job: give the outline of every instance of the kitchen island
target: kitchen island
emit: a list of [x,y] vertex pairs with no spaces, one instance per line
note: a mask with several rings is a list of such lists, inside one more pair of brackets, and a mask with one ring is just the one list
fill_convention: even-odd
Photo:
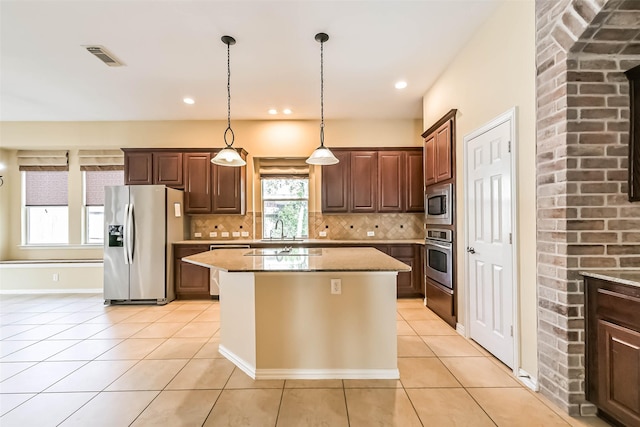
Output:
[[396,276],[398,272],[411,271],[409,266],[373,248],[296,248],[226,249],[211,251],[185,257],[183,261],[211,268],[218,281],[220,289],[220,353],[254,379],[397,379]]

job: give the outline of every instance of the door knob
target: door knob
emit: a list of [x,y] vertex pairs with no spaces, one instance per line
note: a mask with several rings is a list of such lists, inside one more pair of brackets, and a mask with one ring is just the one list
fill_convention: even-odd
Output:
[[475,249],[472,247],[467,247],[467,252],[472,253],[470,254],[475,254]]

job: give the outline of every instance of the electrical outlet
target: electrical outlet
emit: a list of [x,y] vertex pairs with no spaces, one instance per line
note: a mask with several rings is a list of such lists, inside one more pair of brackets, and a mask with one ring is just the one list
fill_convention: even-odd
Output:
[[232,232],[232,237],[240,237],[240,232]]
[[217,237],[217,232],[210,232],[209,235],[210,238],[214,238]]
[[327,236],[327,232],[325,231],[320,231],[319,234],[320,237],[325,237]]
[[243,231],[242,233],[241,231],[241,236],[244,237],[249,237],[249,232]]
[[229,232],[221,232],[221,237],[229,237]]
[[200,238],[202,237],[202,233],[198,232],[195,232],[194,235],[195,238]]
[[331,294],[341,294],[341,279],[331,279]]
[[53,281],[55,282],[59,281],[59,274],[57,273],[53,273]]
[[367,235],[368,237],[372,237],[375,236],[375,232],[373,231],[367,231]]

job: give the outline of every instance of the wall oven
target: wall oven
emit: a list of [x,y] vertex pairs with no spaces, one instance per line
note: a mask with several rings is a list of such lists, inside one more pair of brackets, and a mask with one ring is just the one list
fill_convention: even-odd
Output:
[[453,289],[452,252],[453,243],[451,230],[428,229],[425,241],[425,249],[426,253],[425,262],[425,267],[426,277],[432,281],[440,284],[450,289]]
[[452,211],[453,199],[452,184],[438,184],[427,188],[425,196],[425,220],[426,224],[445,225],[452,225],[453,216]]

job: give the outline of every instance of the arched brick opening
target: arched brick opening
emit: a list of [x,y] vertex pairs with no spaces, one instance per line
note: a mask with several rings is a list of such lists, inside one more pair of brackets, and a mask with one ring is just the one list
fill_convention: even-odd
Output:
[[623,72],[640,64],[640,0],[536,0],[537,111],[537,259],[538,323],[538,380],[540,391],[572,415],[593,413],[596,409],[584,399],[584,308],[583,283],[579,270],[640,267],[640,203],[630,203],[627,198],[629,119],[628,84]]

